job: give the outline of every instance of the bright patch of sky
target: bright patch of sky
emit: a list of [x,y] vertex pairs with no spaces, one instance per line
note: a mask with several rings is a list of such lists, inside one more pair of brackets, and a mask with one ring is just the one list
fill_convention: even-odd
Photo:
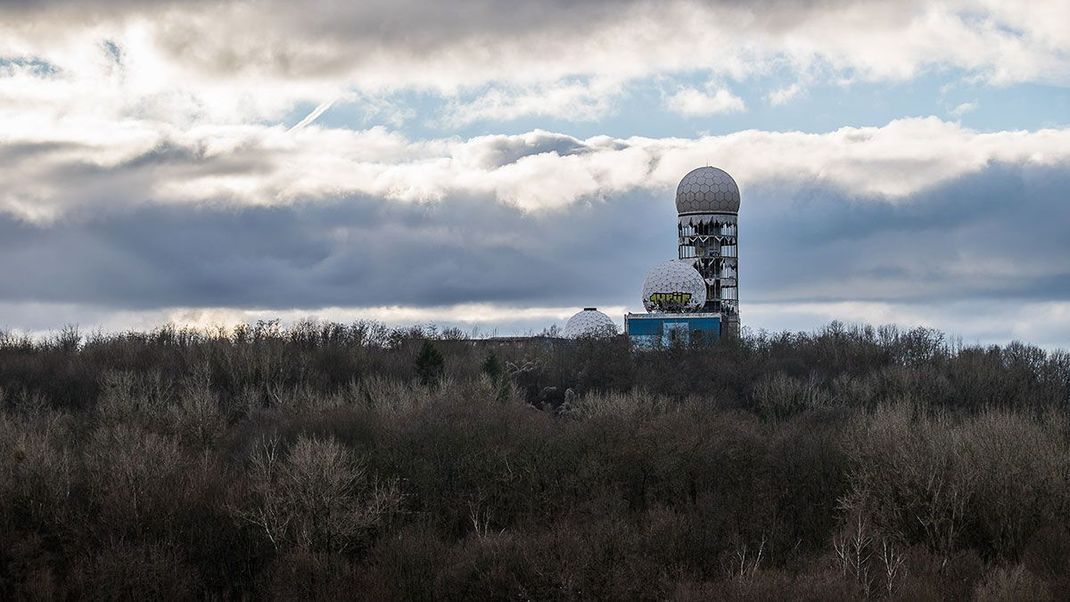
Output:
[[[824,133],[847,125],[881,125],[902,117],[933,116],[956,121],[977,131],[1030,130],[1070,126],[1070,87],[1034,83],[994,86],[970,80],[969,74],[958,71],[934,73],[903,82],[817,82],[803,85],[792,80],[790,73],[741,81],[723,81],[721,87],[742,99],[746,109],[703,115],[685,115],[668,109],[667,101],[677,90],[702,88],[708,80],[705,74],[647,79],[628,83],[606,103],[606,109],[595,116],[580,110],[572,117],[566,108],[561,115],[528,115],[505,120],[484,118],[458,125],[450,120],[451,109],[483,96],[491,87],[447,97],[433,92],[398,92],[374,99],[339,100],[314,122],[326,128],[364,128],[382,124],[411,138],[470,137],[492,134],[517,134],[537,129],[567,132],[578,137],[598,136],[691,137],[707,133],[720,134],[749,129]],[[315,103],[300,103],[281,122],[295,124],[317,108]],[[796,86],[796,93],[778,105],[770,101],[769,94]]]

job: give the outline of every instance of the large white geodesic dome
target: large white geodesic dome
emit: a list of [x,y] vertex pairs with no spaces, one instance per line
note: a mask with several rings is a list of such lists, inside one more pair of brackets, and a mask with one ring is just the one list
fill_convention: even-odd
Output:
[[718,168],[706,166],[695,169],[685,175],[678,185],[676,197],[676,205],[678,213],[738,213],[740,205],[740,194],[737,184],[728,173]]
[[647,274],[643,286],[643,305],[648,312],[655,311],[682,312],[695,311],[703,307],[706,301],[706,284],[700,273],[690,264],[681,260],[672,260],[654,266]]
[[594,308],[584,308],[583,310],[575,314],[567,321],[562,333],[565,338],[603,338],[618,335],[616,324],[605,314]]

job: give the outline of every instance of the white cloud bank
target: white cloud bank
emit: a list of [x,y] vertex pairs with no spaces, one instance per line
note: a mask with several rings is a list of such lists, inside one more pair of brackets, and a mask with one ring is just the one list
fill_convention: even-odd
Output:
[[715,164],[731,172],[745,187],[770,181],[819,183],[861,195],[900,198],[998,163],[1047,166],[1070,162],[1070,129],[982,133],[933,117],[896,120],[882,127],[846,127],[826,134],[750,131],[694,139],[593,137],[585,140],[538,130],[520,135],[452,139],[412,140],[382,128],[354,131],[311,126],[298,130],[256,125],[177,128],[133,120],[115,122],[86,116],[52,119],[0,109],[0,179],[6,183],[0,194],[0,211],[41,224],[71,214],[114,211],[140,204],[283,205],[361,194],[399,202],[431,202],[456,194],[482,195],[532,211],[559,209],[585,199],[596,199],[633,190],[666,190],[694,165]]
[[[298,102],[318,104],[352,91],[366,96],[399,90],[433,91],[451,96],[463,90],[483,92],[454,112],[454,122],[551,114],[564,118],[588,119],[608,111],[623,82],[668,74],[704,72],[722,79],[739,80],[784,66],[802,77],[842,80],[906,80],[932,70],[955,69],[998,86],[1023,82],[1070,84],[1070,4],[1057,0],[1020,3],[988,0],[780,2],[602,1],[532,3],[476,0],[458,2],[380,1],[341,3],[325,0],[297,3],[283,0],[202,2],[101,0],[97,2],[14,3],[0,6],[0,62],[0,105],[35,103],[62,113],[75,109],[182,124],[231,123],[280,118]],[[691,91],[684,94],[681,106],[724,107]],[[771,93],[774,102],[791,96],[791,87]],[[577,84],[576,80],[598,80],[597,86]]]

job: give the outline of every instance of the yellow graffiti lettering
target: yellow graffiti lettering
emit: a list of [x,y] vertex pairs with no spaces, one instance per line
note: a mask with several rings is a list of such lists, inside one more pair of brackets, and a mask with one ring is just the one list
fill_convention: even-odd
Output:
[[692,293],[681,292],[661,293],[657,292],[650,295],[649,300],[653,305],[661,307],[667,307],[684,306],[688,304],[692,297]]

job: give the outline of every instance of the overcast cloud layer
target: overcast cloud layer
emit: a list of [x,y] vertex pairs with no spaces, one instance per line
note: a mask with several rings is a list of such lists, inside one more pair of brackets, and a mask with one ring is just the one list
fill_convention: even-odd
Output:
[[[741,183],[741,297],[744,322],[756,328],[810,328],[837,319],[924,324],[962,334],[969,341],[1030,340],[1047,346],[1070,346],[1070,126],[1046,119],[1041,126],[1002,110],[1000,127],[990,127],[984,110],[1017,91],[1033,101],[1031,113],[1057,112],[1063,90],[1070,86],[1070,18],[1067,2],[14,2],[0,5],[0,326],[40,332],[70,322],[109,328],[145,327],[167,320],[201,324],[308,314],[329,319],[381,318],[389,323],[439,322],[507,331],[536,330],[562,320],[574,307],[635,308],[646,267],[675,255],[674,185],[688,170],[707,163],[727,169]],[[816,128],[803,114],[831,102],[879,92],[884,116],[930,89],[940,113],[908,110],[876,121],[878,112]],[[674,135],[619,135],[630,123],[620,115],[647,115],[631,131],[656,132],[663,119]],[[761,127],[779,115],[800,111],[790,127]]]

